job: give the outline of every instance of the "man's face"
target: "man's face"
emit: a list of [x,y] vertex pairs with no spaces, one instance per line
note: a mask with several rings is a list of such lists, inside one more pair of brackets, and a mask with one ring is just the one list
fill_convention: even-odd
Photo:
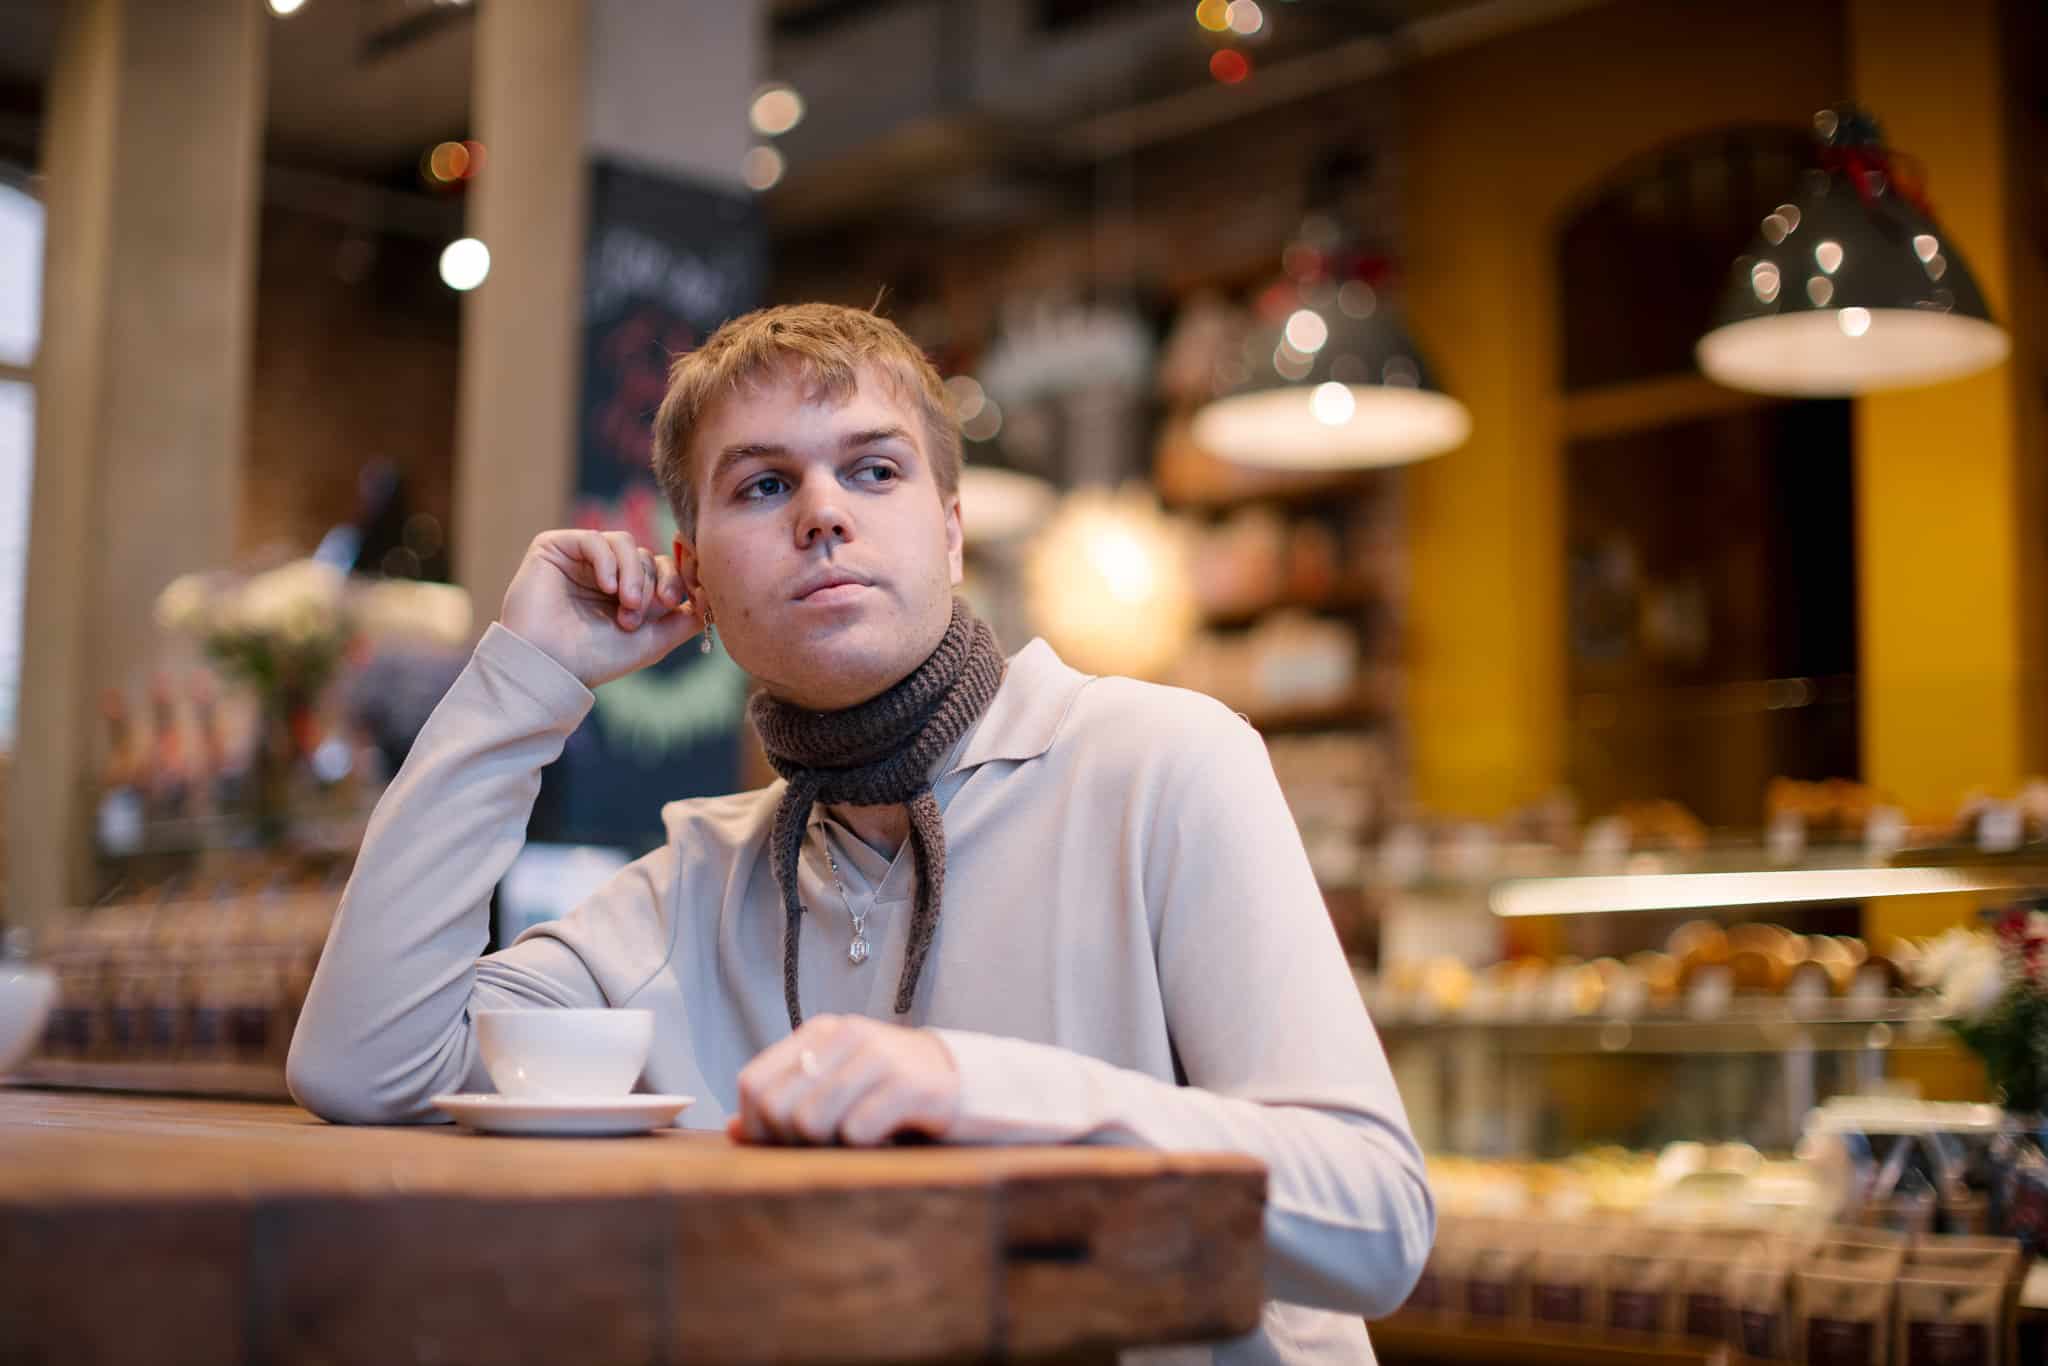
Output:
[[957,498],[942,497],[926,454],[927,438],[920,415],[878,373],[864,366],[856,389],[843,404],[809,395],[790,369],[718,402],[694,435],[690,462],[698,498],[695,544],[677,538],[676,555],[691,600],[708,604],[721,639],[736,662],[777,697],[809,710],[835,710],[866,700],[900,680],[932,653],[949,625],[953,588],[962,578],[962,529]]

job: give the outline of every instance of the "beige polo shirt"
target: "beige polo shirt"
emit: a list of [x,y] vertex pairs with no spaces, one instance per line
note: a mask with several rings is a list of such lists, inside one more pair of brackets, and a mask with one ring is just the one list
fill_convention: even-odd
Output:
[[[892,1013],[915,888],[910,846],[887,861],[825,812],[815,817],[799,866],[807,918],[799,967],[804,1014],[851,1013],[935,1029],[958,1061],[963,1091],[953,1142],[1094,1142],[1247,1153],[1268,1164],[1268,1306],[1258,1333],[1225,1345],[1130,1355],[1145,1362],[1359,1362],[1372,1357],[1360,1319],[1396,1309],[1418,1276],[1434,1233],[1434,1207],[1407,1120],[1257,731],[1200,693],[1073,671],[1039,640],[1014,655],[997,696],[937,777],[949,857],[941,920],[908,1017]],[[781,970],[784,917],[766,845],[782,786],[665,807],[666,844],[628,867],[582,906],[484,958],[490,893],[519,851],[542,771],[592,706],[592,693],[537,647],[493,624],[376,810],[291,1045],[289,1085],[307,1108],[342,1123],[436,1120],[432,1095],[489,1088],[469,1019],[478,1008],[635,1006],[656,1014],[647,1088],[699,1097],[680,1122],[696,1129],[724,1126],[744,1063],[789,1032]],[[850,963],[851,917],[825,863],[828,840],[873,951],[864,964]]]

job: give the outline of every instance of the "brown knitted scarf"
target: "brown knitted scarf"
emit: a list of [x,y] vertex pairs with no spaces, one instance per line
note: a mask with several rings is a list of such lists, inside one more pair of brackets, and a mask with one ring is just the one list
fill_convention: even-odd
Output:
[[771,854],[785,909],[784,990],[792,1030],[802,1024],[798,985],[798,952],[803,911],[798,882],[798,860],[813,804],[906,805],[917,874],[915,909],[895,1006],[898,1015],[908,1012],[936,928],[943,892],[945,849],[941,814],[931,790],[932,769],[986,709],[1003,679],[1005,663],[991,631],[956,597],[949,628],[934,652],[908,676],[871,700],[834,712],[810,712],[759,693],[749,709],[771,765],[788,783],[771,828]]

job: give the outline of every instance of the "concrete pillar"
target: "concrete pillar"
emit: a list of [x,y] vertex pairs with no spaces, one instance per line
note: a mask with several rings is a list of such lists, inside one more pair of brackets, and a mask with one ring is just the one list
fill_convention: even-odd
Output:
[[42,339],[36,373],[38,416],[17,745],[8,800],[8,919],[34,928],[87,889],[99,692],[130,683],[147,666],[153,598],[176,574],[220,565],[233,547],[248,395],[267,15],[251,0],[73,0],[67,9],[48,96],[41,170],[48,197]]
[[488,161],[469,198],[470,229],[492,252],[491,277],[465,299],[455,496],[455,572],[475,598],[480,622],[492,619],[525,547],[536,532],[565,523],[575,472],[583,252],[589,161],[606,155],[679,178],[738,186],[748,141],[747,110],[764,51],[763,8],[753,0],[682,6],[663,0],[552,0],[545,5],[491,5],[479,7],[474,74],[475,135],[486,145]]
[[574,465],[585,197],[584,146],[588,6],[585,0],[552,0],[546,4],[493,4],[478,7],[473,65],[473,130],[487,150],[487,162],[468,198],[469,228],[491,251],[491,275],[463,301],[452,546],[456,580],[473,593],[479,625],[493,619],[526,545],[539,530],[559,525],[566,510]]

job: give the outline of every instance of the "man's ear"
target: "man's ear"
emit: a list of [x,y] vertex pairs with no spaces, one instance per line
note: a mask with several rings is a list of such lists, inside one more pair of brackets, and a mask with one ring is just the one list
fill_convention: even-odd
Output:
[[697,565],[693,547],[678,534],[672,542],[673,557],[678,569],[686,598],[692,605],[701,609],[701,583],[697,576]]
[[948,499],[946,515],[948,551],[952,585],[958,586],[964,578],[964,527],[959,497],[955,495]]

